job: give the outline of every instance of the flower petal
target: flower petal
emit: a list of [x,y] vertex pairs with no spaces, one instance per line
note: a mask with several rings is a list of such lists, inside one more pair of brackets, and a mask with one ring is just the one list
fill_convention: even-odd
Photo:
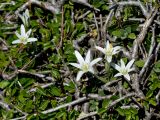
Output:
[[109,64],[112,60],[112,56],[107,56],[107,61]]
[[113,55],[117,53],[118,53],[121,48],[120,46],[117,46],[113,48]]
[[75,54],[77,59],[80,64],[84,63],[85,62],[83,58],[79,52],[77,51],[75,51]]
[[105,54],[105,49],[101,47],[98,46],[94,47],[100,51]]
[[77,74],[76,81],[79,81],[80,79],[84,73],[83,71],[79,71]]
[[27,42],[32,42],[37,41],[37,38],[29,38],[28,37]]
[[13,44],[16,44],[21,43],[21,40],[19,39],[15,40],[11,43]]
[[29,11],[30,10],[26,9],[24,14],[27,20],[29,17]]
[[94,74],[94,70],[92,66],[89,68],[89,73],[90,71],[93,75]]
[[19,14],[18,16],[20,17],[23,23],[24,24],[25,24],[25,20],[24,16],[23,16]]
[[21,35],[16,31],[15,33],[18,38],[20,39],[21,37]]
[[25,41],[21,42],[25,45],[27,44],[27,41]]
[[113,67],[118,71],[122,70],[121,69],[121,67],[116,64],[111,63],[112,68]]
[[125,65],[124,61],[122,59],[120,60],[121,64],[121,69],[125,69],[126,68]]
[[24,25],[22,23],[20,30],[21,28],[21,36],[26,36],[25,29]]
[[124,75],[125,78],[130,81],[130,77],[129,74]]
[[108,40],[107,39],[106,46],[107,50],[110,46],[108,45],[110,44]]
[[77,68],[81,69],[81,68],[80,64],[74,63],[68,63],[71,65]]
[[120,73],[116,73],[118,74],[114,75],[114,77],[118,77],[123,75]]
[[101,60],[103,59],[101,58],[98,58],[94,59],[92,62],[91,60],[90,66],[92,66]]
[[31,30],[27,31],[26,35],[29,37],[31,33],[32,30],[30,29]]
[[128,68],[128,72],[129,72],[136,70],[134,68],[130,68],[129,70]]
[[88,51],[85,59],[85,62],[89,64],[91,60],[90,61],[91,57],[91,53],[89,49]]
[[133,59],[127,64],[126,69],[130,69],[133,64],[135,60]]

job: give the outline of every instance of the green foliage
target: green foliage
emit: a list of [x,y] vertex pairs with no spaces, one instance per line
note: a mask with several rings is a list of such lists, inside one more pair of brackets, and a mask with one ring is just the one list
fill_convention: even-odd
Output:
[[[152,16],[146,17],[139,6],[127,5],[118,6],[117,2],[124,2],[122,1],[118,1],[111,3],[107,0],[88,0],[90,5],[86,5],[83,3],[73,2],[72,0],[66,1],[59,8],[60,0],[56,5],[52,5],[49,0],[40,0],[33,3],[26,0],[1,0],[0,3],[0,74],[0,120],[19,119],[23,117],[28,120],[75,120],[80,117],[84,117],[90,113],[95,113],[87,119],[93,119],[94,115],[96,119],[111,120],[123,119],[128,120],[134,120],[145,119],[146,115],[141,111],[154,112],[158,115],[160,112],[159,103],[160,80],[159,82],[160,64],[159,55],[154,51],[152,53],[153,57],[152,64],[143,69],[145,70],[140,82],[139,78],[139,74],[145,64],[146,60],[150,57],[147,53],[149,52],[153,38],[157,47],[160,42],[159,28],[157,20],[153,20],[153,23],[147,28],[146,35],[142,43],[138,43],[138,52],[134,63],[135,71],[128,74],[131,76],[131,81],[126,80],[123,76],[118,78],[114,76],[117,72],[112,65],[120,63],[120,59],[123,59],[126,65],[132,58],[133,49],[132,48],[135,40],[143,29],[146,20],[150,19]],[[80,81],[75,81],[76,76],[79,69],[73,67],[70,63],[76,63],[77,59],[74,53],[75,50],[79,51],[84,58],[85,58],[87,50],[91,50],[92,60],[99,57],[103,58],[100,62],[93,67],[95,70],[94,75],[91,73],[84,73]],[[15,32],[20,32],[20,27],[23,23],[18,14],[22,14],[28,8],[30,16],[29,21],[29,26],[25,26],[26,30],[32,29],[31,35],[29,37],[38,39],[38,41],[25,44],[12,44],[13,41],[18,39]],[[121,46],[123,49],[115,55],[114,55],[111,63],[106,62],[105,56],[95,49],[95,46],[105,47],[105,43],[108,38],[113,46]],[[156,9],[160,7],[158,1],[141,0],[141,3],[150,10],[153,5]],[[156,25],[155,29],[157,30],[154,37],[152,32],[153,24]],[[134,91],[135,95],[125,98],[124,96]],[[142,21],[136,20],[130,20],[130,18],[144,18]],[[106,26],[105,23],[113,9],[113,12]],[[55,8],[61,11],[58,13],[52,13]],[[129,57],[122,51],[124,50],[128,51]],[[86,99],[78,102],[76,101],[82,98]],[[36,2],[41,2],[36,6]],[[23,8],[23,4],[28,5]],[[140,90],[134,88],[138,86]],[[47,111],[49,113],[42,114]],[[30,4],[25,4],[27,1]],[[134,76],[138,74],[137,78]],[[139,91],[143,93],[142,96]],[[85,113],[85,108],[87,112]],[[152,117],[154,118],[154,113]]]

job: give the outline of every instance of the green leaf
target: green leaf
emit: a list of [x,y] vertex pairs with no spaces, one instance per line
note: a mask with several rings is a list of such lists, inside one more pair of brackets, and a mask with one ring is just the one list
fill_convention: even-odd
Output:
[[52,76],[56,78],[59,78],[60,76],[60,74],[58,70],[57,69],[53,69],[52,72]]
[[1,81],[0,84],[0,88],[3,89],[9,85],[11,83],[7,81]]
[[69,120],[75,120],[77,118],[78,112],[74,110],[73,110],[69,112]]
[[156,90],[154,89],[160,88],[160,83],[158,79],[154,79],[153,84],[152,83],[150,87],[148,87],[152,90]]
[[149,90],[146,95],[147,98],[150,98],[153,94],[154,91],[150,90]]
[[127,33],[131,33],[131,26],[127,26],[125,29],[125,30]]
[[155,63],[154,71],[160,73],[160,60]]
[[131,120],[131,116],[132,118],[131,114],[129,114],[127,115],[125,120]]
[[56,107],[57,105],[57,101],[55,100],[51,100],[51,103],[52,107]]
[[50,102],[51,101],[46,100],[42,102],[40,106],[41,111],[42,110],[45,110],[48,105]]
[[35,79],[29,78],[23,78],[19,79],[19,81],[24,88],[26,88],[32,85],[32,83],[33,85],[35,81],[33,80]]
[[61,62],[61,56],[58,54],[53,54],[51,55],[53,56],[49,57],[49,61],[53,63],[57,64]]
[[153,98],[149,100],[149,103],[153,105],[154,106],[158,105],[157,104],[155,99]]
[[108,110],[105,108],[100,108],[98,111],[99,116],[101,114],[102,114]]
[[72,96],[70,95],[68,95],[66,99],[66,101],[67,103],[72,101]]
[[51,92],[52,95],[56,96],[60,96],[61,94],[61,90],[60,89],[56,87],[52,87],[50,92]]
[[76,24],[76,28],[78,33],[83,31],[81,30],[84,30],[84,25],[83,24],[79,22],[79,23]]
[[75,86],[73,82],[68,83],[70,84],[64,86],[64,89],[70,93],[74,93],[75,91]]
[[90,13],[86,16],[91,19],[92,19],[94,14],[92,13]]
[[46,96],[46,94],[45,90],[41,88],[37,88],[36,92],[42,95]]
[[66,113],[63,111],[61,111],[56,114],[56,118],[60,118],[64,116]]
[[114,31],[113,30],[112,35],[119,37],[122,37],[124,33],[124,30],[122,29],[118,29]]
[[132,115],[137,114],[138,114],[138,110],[135,108],[131,107],[130,110],[132,114]]
[[103,108],[107,108],[111,101],[106,99],[107,100],[103,100],[102,104]]
[[135,62],[136,66],[139,67],[143,67],[145,63],[144,60],[139,60]]
[[125,116],[124,110],[120,108],[118,108],[116,109],[118,113],[122,116]]
[[23,93],[22,93],[18,96],[18,100],[23,103],[26,101],[26,97],[25,99]]
[[33,112],[32,111],[34,108],[33,100],[28,100],[25,105],[25,111],[29,112]]
[[134,33],[130,33],[128,36],[128,38],[132,39],[136,39],[136,35]]

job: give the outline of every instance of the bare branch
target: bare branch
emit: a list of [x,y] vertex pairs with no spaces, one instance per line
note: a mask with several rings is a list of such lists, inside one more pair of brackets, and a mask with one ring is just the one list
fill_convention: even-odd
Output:
[[18,118],[9,119],[12,120],[25,120],[27,116],[26,115]]
[[136,58],[138,54],[138,49],[139,43],[140,45],[143,41],[147,33],[149,27],[153,21],[154,18],[158,11],[156,10],[158,9],[154,9],[154,11],[153,9],[150,15],[150,17],[149,15],[145,22],[141,31],[137,38],[134,40],[133,47],[132,58]]
[[[54,112],[62,108],[63,108],[75,105],[85,101],[90,100],[86,97],[81,97],[83,98],[80,98],[76,100],[69,103],[64,104],[59,106],[58,107],[49,109],[40,113],[45,114],[46,114]],[[35,113],[35,115],[36,115],[36,114]]]
[[[45,88],[49,87],[55,84],[56,83],[47,83],[43,85],[40,85],[40,87],[44,89]],[[37,88],[33,88],[28,91],[29,92],[36,92]]]
[[[109,109],[118,103],[126,98],[136,95],[134,93],[130,93],[116,100],[111,103],[110,104],[106,109]],[[98,112],[92,112],[90,113],[89,113],[79,116],[80,117],[76,120],[81,120],[89,117],[94,116],[98,114]]]
[[76,3],[81,4],[95,10],[96,11],[101,11],[90,4],[85,0],[71,0]]
[[137,1],[127,1],[117,2],[118,5],[122,5],[122,6],[126,5],[130,5],[139,6],[141,8],[142,12],[145,17],[148,17],[149,14],[146,9],[139,0]]
[[5,103],[2,101],[0,101],[0,106],[8,111],[10,110],[9,105]]
[[91,113],[84,114],[80,116],[78,116],[80,117],[75,120],[81,120],[89,117],[94,116],[99,113],[97,112],[89,112]]
[[46,10],[50,11],[51,13],[56,14],[60,12],[60,11],[59,7],[61,7],[57,5],[53,5],[52,3],[47,2],[43,2],[36,0],[30,0],[24,4],[19,8],[15,11],[15,15],[18,15],[18,13],[24,10],[29,6],[32,4],[34,4],[45,9]]
[[110,105],[106,108],[109,109],[121,101],[129,97],[135,96],[135,93],[128,93],[128,94],[116,100],[109,104]]

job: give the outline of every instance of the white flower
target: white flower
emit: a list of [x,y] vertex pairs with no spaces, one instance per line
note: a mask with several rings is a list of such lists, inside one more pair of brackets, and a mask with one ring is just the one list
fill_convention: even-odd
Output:
[[20,27],[21,34],[20,34],[16,31],[15,33],[18,38],[18,39],[13,41],[12,44],[19,44],[17,43],[27,44],[28,42],[32,42],[37,41],[37,38],[29,38],[29,37],[31,33],[31,28],[29,31],[28,30],[26,34],[25,30],[24,25],[21,25],[21,29]]
[[128,80],[130,80],[129,72],[133,71],[135,69],[130,67],[133,65],[133,64],[135,60],[133,58],[125,67],[125,64],[123,60],[121,59],[120,63],[121,61],[121,65],[119,66],[116,64],[113,65],[114,68],[120,72],[118,73],[113,77],[123,76],[122,75]]
[[112,60],[112,56],[118,53],[121,47],[119,46],[113,47],[112,44],[108,43],[110,42],[108,40],[106,43],[106,48],[104,48],[97,46],[95,48],[102,52],[103,53],[104,53],[108,63],[110,63]]
[[19,16],[21,19],[24,25],[27,26],[29,25],[28,20],[30,16],[29,17],[29,12],[27,8],[24,13],[21,15],[20,13]]
[[71,65],[80,69],[80,70],[77,75],[76,80],[79,81],[83,74],[87,72],[90,72],[94,74],[94,72],[93,65],[100,61],[102,58],[97,58],[92,61],[91,60],[90,50],[88,50],[85,60],[83,58],[79,52],[77,51],[75,51],[75,54],[77,59],[79,63],[80,64],[76,63],[70,63]]

